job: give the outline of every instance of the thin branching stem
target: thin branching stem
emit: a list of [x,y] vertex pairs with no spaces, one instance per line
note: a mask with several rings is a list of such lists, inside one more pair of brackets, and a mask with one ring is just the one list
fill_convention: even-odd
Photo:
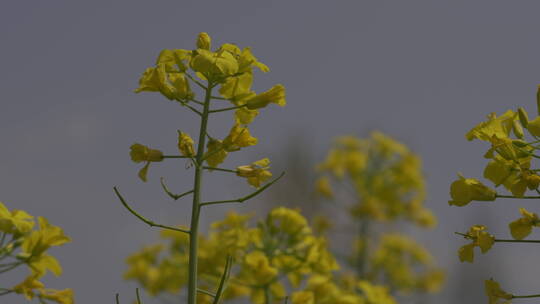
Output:
[[530,295],[521,295],[521,296],[519,295],[515,296],[517,295],[512,295],[512,299],[517,298],[535,298],[540,297],[540,294],[534,294]]
[[191,158],[191,157],[179,155],[164,155],[163,158],[166,159],[164,158],[171,159],[187,159]]
[[118,191],[117,187],[113,187],[114,191],[124,207],[131,213],[136,217],[145,223],[152,227],[158,227],[166,229],[171,230],[177,231],[189,234],[191,234],[190,231],[184,229],[158,224],[152,221],[147,219],[138,213],[133,209],[130,206]]
[[234,110],[245,107],[248,105],[246,104],[244,105],[243,105],[231,107],[224,108],[220,109],[211,110],[208,112],[213,113],[222,112],[227,111]]
[[240,198],[236,199],[227,200],[215,201],[204,202],[200,204],[200,206],[204,206],[217,204],[236,203],[243,203],[243,202],[252,198],[259,194],[268,188],[277,181],[284,176],[285,172],[282,172],[279,176],[270,182],[250,194]]
[[195,83],[201,88],[205,90],[206,90],[206,88],[202,83],[195,79],[188,73],[185,73],[186,76]]
[[540,199],[540,196],[524,196],[520,197],[508,195],[502,195],[496,194],[496,197],[499,198],[505,198],[522,199]]
[[221,277],[219,285],[215,295],[214,298],[213,304],[219,304],[219,301],[225,289],[225,285],[230,275],[230,270],[232,267],[232,256],[228,255],[223,273]]
[[203,166],[203,169],[213,171],[213,170],[218,171],[233,173],[237,174],[237,170],[228,169],[222,168],[213,167]]
[[193,189],[180,194],[175,194],[171,192],[165,184],[164,182],[164,178],[162,176],[160,179],[160,183],[165,193],[172,198],[172,199],[177,200],[181,198],[194,192],[194,190]]

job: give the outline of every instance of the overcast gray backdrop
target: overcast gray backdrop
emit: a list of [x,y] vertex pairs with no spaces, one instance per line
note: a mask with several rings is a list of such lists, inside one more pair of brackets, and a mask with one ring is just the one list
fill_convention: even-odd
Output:
[[[536,84],[540,83],[539,70],[540,38],[540,1],[412,1],[55,1],[3,1],[0,5],[0,199],[9,207],[48,217],[52,223],[62,226],[74,242],[53,251],[66,270],[60,278],[49,277],[44,281],[53,288],[74,287],[77,303],[112,303],[116,292],[131,300],[135,285],[121,280],[125,256],[156,238],[156,233],[126,213],[113,196],[112,187],[117,184],[128,199],[148,217],[172,224],[188,221],[188,203],[171,203],[160,190],[156,178],[166,175],[177,192],[192,183],[182,164],[151,167],[149,184],[141,183],[136,176],[139,166],[129,161],[128,148],[135,141],[174,152],[177,128],[193,133],[197,127],[191,114],[156,94],[133,94],[140,74],[153,63],[161,48],[192,48],[198,31],[208,31],[216,44],[230,42],[252,47],[255,54],[272,69],[269,74],[255,76],[255,87],[259,92],[278,82],[286,85],[288,106],[284,108],[270,107],[254,122],[252,131],[261,143],[227,163],[233,167],[236,159],[257,159],[265,155],[274,160],[274,170],[287,169],[278,161],[285,158],[290,144],[296,137],[315,162],[321,160],[333,136],[344,134],[365,135],[369,130],[379,129],[405,142],[423,157],[429,188],[428,206],[434,209],[441,223],[433,232],[418,233],[448,272],[448,286],[430,303],[485,303],[482,280],[493,275],[507,289],[523,294],[540,292],[537,274],[540,270],[537,247],[497,245],[486,255],[478,257],[474,265],[458,263],[456,251],[464,241],[453,234],[477,223],[491,225],[498,234],[508,237],[507,223],[518,216],[517,207],[535,205],[506,201],[463,208],[447,206],[449,184],[455,179],[457,171],[479,177],[486,161],[481,158],[486,145],[466,142],[463,134],[492,111],[499,112],[522,105],[534,113]],[[224,197],[249,191],[243,180],[211,178],[222,186],[208,197]],[[222,208],[204,218],[203,227],[227,209]],[[223,116],[211,126],[228,128],[230,119]],[[266,195],[248,203],[263,210]],[[20,297],[10,297],[0,302],[24,303]],[[294,206],[294,201],[275,202]]]

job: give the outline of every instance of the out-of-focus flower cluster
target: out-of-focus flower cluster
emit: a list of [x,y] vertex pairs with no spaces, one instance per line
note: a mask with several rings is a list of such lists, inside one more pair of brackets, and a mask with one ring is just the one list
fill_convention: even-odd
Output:
[[[444,281],[444,272],[436,266],[433,257],[425,248],[408,236],[389,231],[386,225],[399,220],[403,223],[411,222],[420,227],[433,227],[436,223],[436,219],[432,212],[424,206],[425,193],[425,184],[420,159],[404,145],[386,135],[379,132],[372,132],[369,138],[361,139],[351,136],[338,137],[325,160],[317,167],[321,174],[315,185],[317,193],[326,198],[334,201],[333,210],[341,210],[346,208],[349,219],[347,226],[359,227],[349,231],[354,245],[347,256],[348,266],[358,277],[375,284],[383,284],[392,291],[397,291],[403,294],[431,292],[438,292]],[[316,220],[330,235],[332,232],[330,220],[321,217]],[[345,228],[338,225],[334,229]]]
[[46,288],[40,279],[49,272],[59,276],[62,272],[62,267],[56,258],[47,252],[51,247],[60,246],[70,241],[61,228],[50,224],[44,217],[38,217],[36,226],[36,219],[25,211],[14,209],[10,211],[4,204],[0,202],[0,259],[2,263],[0,267],[0,274],[4,274],[21,266],[26,266],[29,271],[28,276],[20,283],[9,288],[4,287],[0,288],[0,296],[11,293],[22,294],[28,301],[37,298],[42,303],[73,304],[73,291],[69,289],[58,290]]
[[[227,288],[224,295],[226,301],[244,297],[249,297],[252,303],[264,303],[268,292],[274,301],[282,301],[289,295],[292,304],[311,303],[337,303],[366,304],[370,303],[391,304],[395,303],[387,289],[353,277],[343,277],[336,274],[340,266],[328,248],[326,238],[314,234],[307,221],[297,210],[280,207],[274,209],[261,221],[254,226],[250,225],[251,215],[243,215],[232,212],[222,221],[213,223],[211,231],[207,237],[200,236],[199,261],[199,287],[205,289],[210,289],[217,284],[223,271],[227,254],[233,258],[233,269],[227,282]],[[187,282],[186,274],[178,270],[187,268],[188,258],[188,238],[186,234],[165,230],[160,234],[167,244],[149,246],[127,258],[129,268],[125,274],[125,279],[138,281],[151,295],[157,296],[163,294],[179,294]],[[213,297],[200,293],[197,303],[211,303]]]
[[431,211],[423,206],[426,194],[424,178],[421,169],[421,160],[404,145],[379,132],[372,132],[370,137],[366,139],[360,139],[353,136],[344,136],[337,139],[328,154],[325,161],[319,165],[318,169],[323,174],[317,182],[317,189],[321,194],[332,198],[333,188],[332,184],[343,184],[350,187],[354,194],[356,200],[350,209],[351,215],[360,220],[366,218],[379,221],[386,221],[404,218],[424,227],[431,227],[436,224],[436,220]]

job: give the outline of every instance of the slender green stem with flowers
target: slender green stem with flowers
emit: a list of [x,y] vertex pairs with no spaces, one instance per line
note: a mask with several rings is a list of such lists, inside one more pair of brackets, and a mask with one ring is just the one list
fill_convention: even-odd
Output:
[[[199,287],[198,269],[199,229],[202,206],[235,202],[241,203],[259,194],[277,181],[283,174],[265,184],[272,176],[269,170],[270,161],[266,158],[232,169],[225,169],[217,166],[225,160],[229,153],[257,144],[257,138],[252,137],[247,127],[259,113],[259,110],[274,102],[281,106],[285,106],[285,88],[278,84],[268,91],[256,95],[250,88],[255,67],[266,73],[269,69],[253,56],[249,48],[241,49],[231,44],[224,44],[213,53],[210,38],[207,33],[201,33],[197,40],[197,49],[192,51],[186,50],[162,50],[155,67],[147,69],[140,80],[137,93],[142,91],[159,92],[168,99],[177,102],[199,116],[200,120],[197,143],[186,132],[178,131],[178,149],[181,155],[166,155],[162,152],[137,143],[131,146],[131,157],[134,162],[146,164],[139,172],[140,179],[146,182],[150,165],[169,159],[186,159],[192,164],[185,169],[194,168],[193,189],[175,195],[166,185],[162,177],[160,181],[163,191],[174,200],[193,194],[190,224],[188,228],[178,228],[153,222],[136,212],[121,195],[115,186],[114,191],[124,207],[138,219],[151,226],[182,233],[189,238],[189,254],[187,269],[187,304],[196,304],[198,297],[202,294],[213,298],[213,303],[218,304],[226,285],[226,281],[232,264],[232,259],[227,258],[220,282],[215,293]],[[202,202],[204,170],[232,173],[239,177],[246,178],[248,183],[257,189],[252,193],[238,199],[206,202]],[[211,114],[235,111],[234,124],[227,136],[222,140],[209,136],[208,127]],[[231,102],[232,106],[213,109],[211,104],[212,100],[226,100]],[[204,100],[200,101],[195,99],[195,94],[191,89],[191,82],[202,89]],[[219,86],[219,96],[213,96],[213,91]]]

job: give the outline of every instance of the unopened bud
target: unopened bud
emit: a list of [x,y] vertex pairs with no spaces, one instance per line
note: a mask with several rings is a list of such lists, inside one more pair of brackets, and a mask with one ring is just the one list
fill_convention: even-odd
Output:
[[518,109],[518,113],[519,119],[523,127],[527,128],[529,119],[528,120],[528,115],[526,111],[521,107],[519,108]]
[[199,33],[196,44],[197,48],[201,49],[210,50],[211,46],[211,39],[209,35],[205,32],[200,32],[202,33]]
[[524,137],[523,129],[521,125],[518,121],[514,120],[513,123],[513,132],[516,137],[520,139],[523,139]]

